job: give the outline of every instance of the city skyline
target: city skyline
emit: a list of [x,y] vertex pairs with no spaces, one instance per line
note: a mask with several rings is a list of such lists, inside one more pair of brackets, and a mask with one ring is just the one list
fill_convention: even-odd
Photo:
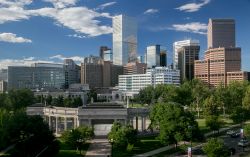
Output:
[[[0,3],[1,10],[0,13],[0,68],[5,67],[10,64],[30,63],[35,61],[58,62],[62,62],[61,59],[70,57],[76,61],[81,61],[85,57],[91,55],[98,55],[100,46],[105,46],[112,47],[112,17],[119,14],[123,14],[136,18],[138,23],[138,55],[143,55],[149,45],[159,44],[167,48],[168,54],[168,63],[172,63],[172,54],[173,50],[172,46],[175,41],[190,39],[195,39],[200,41],[201,49],[200,56],[203,56],[207,46],[207,40],[206,31],[209,18],[231,18],[235,19],[236,27],[236,46],[242,48],[242,70],[250,70],[250,64],[247,62],[250,58],[250,45],[246,35],[250,33],[249,27],[250,23],[247,17],[250,7],[250,0],[238,1],[229,1],[223,0],[219,1],[211,0],[204,0],[173,2],[158,1],[157,3],[150,1],[144,3],[138,0],[132,2],[135,4],[130,6],[128,1],[93,1],[87,0],[79,1],[75,0],[67,1],[65,0],[60,3],[52,0],[46,0],[39,2],[28,0],[22,1],[20,0],[15,3],[5,0]],[[241,12],[236,11],[240,8]]]

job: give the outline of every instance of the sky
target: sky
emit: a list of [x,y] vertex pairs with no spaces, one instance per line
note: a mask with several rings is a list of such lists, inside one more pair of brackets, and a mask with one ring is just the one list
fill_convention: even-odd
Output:
[[200,55],[201,60],[207,47],[207,24],[209,18],[233,18],[236,22],[236,45],[242,48],[242,70],[250,71],[250,0],[112,0],[30,0],[0,0],[0,69],[5,68],[9,65],[28,65],[35,62],[52,62],[60,63],[66,58],[71,58],[78,63],[82,61],[84,57],[91,55],[99,55],[99,46],[105,46],[112,47],[112,17],[117,15],[122,14],[136,18],[138,25],[138,55],[144,55],[147,46],[158,44],[162,45],[167,48],[168,54],[168,64],[172,63],[173,42],[180,40],[191,39],[199,40],[201,48]]

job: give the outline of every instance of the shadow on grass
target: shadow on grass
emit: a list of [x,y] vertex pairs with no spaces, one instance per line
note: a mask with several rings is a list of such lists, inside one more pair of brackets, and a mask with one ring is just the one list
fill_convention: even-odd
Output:
[[55,156],[58,157],[81,157],[85,156],[87,149],[88,151],[89,143],[85,143],[82,147],[81,150],[81,155],[79,150],[78,152],[76,149],[75,149],[71,147],[62,141],[60,139],[60,148],[59,153]]

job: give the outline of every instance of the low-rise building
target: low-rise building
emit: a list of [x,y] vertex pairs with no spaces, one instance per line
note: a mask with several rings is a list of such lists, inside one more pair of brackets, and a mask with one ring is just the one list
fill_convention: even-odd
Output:
[[154,86],[158,84],[170,84],[179,85],[180,83],[180,75],[179,70],[168,69],[167,67],[155,67],[157,68],[149,69],[147,70],[146,74],[142,74],[124,75],[120,75],[119,78],[119,91],[122,91],[131,92],[134,94],[139,93],[140,89],[142,89],[150,85],[152,85]]
[[0,80],[0,93],[2,93],[6,91],[7,89],[7,82],[3,80]]

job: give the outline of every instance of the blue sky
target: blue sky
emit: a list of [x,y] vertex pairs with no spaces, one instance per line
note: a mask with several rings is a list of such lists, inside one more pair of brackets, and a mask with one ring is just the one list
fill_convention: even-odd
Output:
[[83,57],[87,56],[91,54],[98,55],[100,46],[105,45],[112,48],[112,16],[123,14],[137,18],[138,24],[138,54],[141,55],[145,52],[146,47],[153,44],[160,44],[168,48],[168,63],[172,63],[172,45],[174,41],[186,39],[199,39],[201,46],[200,58],[202,57],[207,46],[206,28],[209,18],[234,18],[236,21],[236,34],[237,46],[242,48],[242,69],[250,71],[250,0],[118,0],[114,1],[98,0],[14,0],[0,0],[0,68],[4,68],[9,65],[26,65],[37,61],[44,62],[61,62],[65,58],[72,58],[76,61],[81,61]]

